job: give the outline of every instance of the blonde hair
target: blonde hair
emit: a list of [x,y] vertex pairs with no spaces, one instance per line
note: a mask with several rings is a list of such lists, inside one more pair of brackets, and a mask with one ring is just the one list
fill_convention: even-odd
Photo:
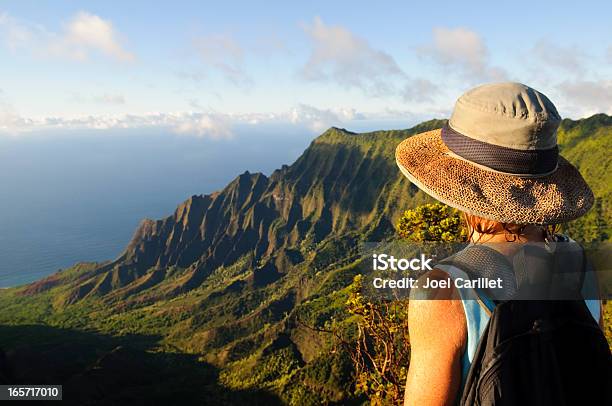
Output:
[[[507,242],[519,242],[525,234],[525,230],[528,224],[519,224],[499,222],[463,212],[463,220],[468,231],[468,241],[472,240],[475,231],[480,234],[478,241],[484,235],[495,235],[503,233]],[[555,224],[553,225],[546,225],[540,226],[542,230],[542,237],[545,239],[549,239],[555,235],[559,230],[559,224]]]

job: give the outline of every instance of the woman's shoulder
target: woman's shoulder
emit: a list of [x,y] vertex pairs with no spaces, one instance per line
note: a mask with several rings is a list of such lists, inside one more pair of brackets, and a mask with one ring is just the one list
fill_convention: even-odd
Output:
[[[408,315],[411,337],[415,334],[429,340],[437,342],[444,346],[452,344],[458,348],[464,348],[466,333],[466,320],[462,302],[457,290],[452,283],[432,283],[432,281],[443,282],[449,281],[449,275],[443,270],[435,268],[419,278],[417,282],[417,294],[411,296]],[[436,343],[432,342],[432,348]]]

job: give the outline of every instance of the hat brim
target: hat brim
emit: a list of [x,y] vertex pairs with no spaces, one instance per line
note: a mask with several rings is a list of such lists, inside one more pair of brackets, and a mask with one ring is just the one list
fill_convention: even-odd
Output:
[[485,218],[507,223],[520,224],[560,224],[577,218],[585,214],[593,206],[594,198],[591,189],[574,166],[560,156],[557,170],[545,176],[526,178],[488,170],[464,160],[455,157],[441,139],[441,130],[437,129],[410,137],[401,142],[396,149],[396,161],[402,173],[413,183],[425,192],[441,202],[465,212]]

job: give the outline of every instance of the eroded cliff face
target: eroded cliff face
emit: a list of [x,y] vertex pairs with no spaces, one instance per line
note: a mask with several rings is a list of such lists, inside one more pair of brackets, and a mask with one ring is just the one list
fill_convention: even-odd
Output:
[[[400,201],[413,199],[420,193],[399,175],[394,162],[394,146],[407,133],[401,132],[383,132],[367,134],[355,134],[342,129],[332,128],[316,139],[292,166],[284,166],[267,177],[263,174],[244,172],[222,190],[209,195],[194,195],[179,205],[172,215],[160,220],[143,220],[123,253],[117,260],[98,269],[90,280],[77,287],[70,296],[70,303],[90,295],[105,295],[138,281],[137,292],[165,279],[165,270],[174,267],[184,269],[185,279],[175,287],[177,293],[197,288],[207,276],[219,267],[228,267],[246,255],[250,256],[250,269],[261,268],[262,280],[273,280],[301,261],[308,252],[331,235],[337,236],[351,232],[360,232],[364,238],[376,238],[391,232],[393,219],[399,212]],[[431,127],[441,122],[431,122]]]

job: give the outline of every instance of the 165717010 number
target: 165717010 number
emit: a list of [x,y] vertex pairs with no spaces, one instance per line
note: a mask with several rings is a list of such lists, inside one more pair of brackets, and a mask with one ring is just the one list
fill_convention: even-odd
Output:
[[0,400],[62,400],[62,385],[56,385],[0,385]]

